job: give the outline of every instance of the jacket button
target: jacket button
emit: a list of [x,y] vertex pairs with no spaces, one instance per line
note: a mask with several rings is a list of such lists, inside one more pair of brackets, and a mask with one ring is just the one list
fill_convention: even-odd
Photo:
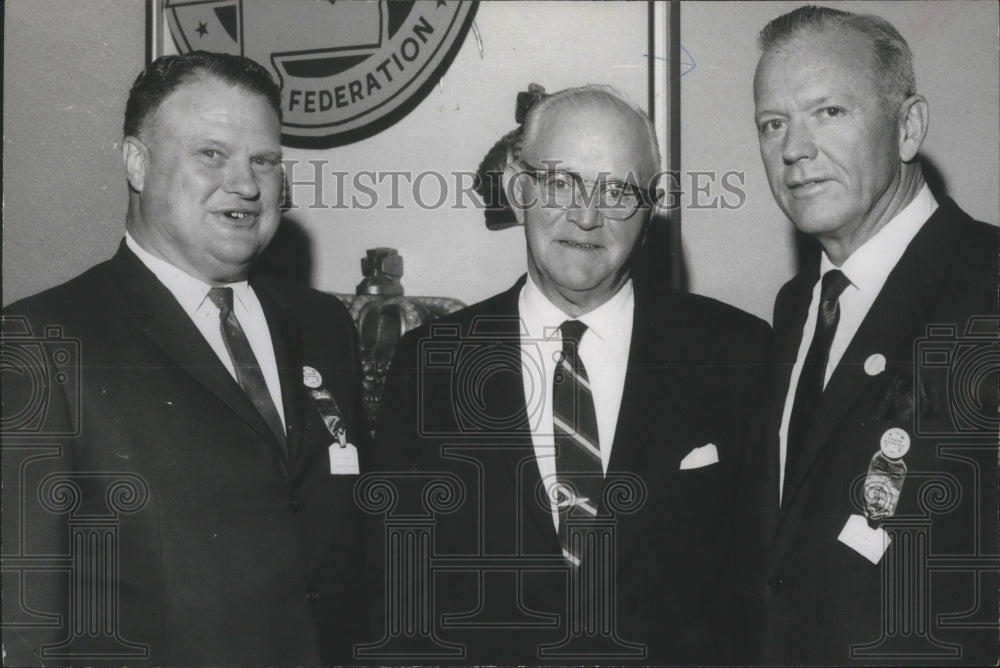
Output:
[[307,593],[307,596],[308,600],[313,601],[317,600],[319,597],[319,593],[315,591],[311,590]]
[[300,499],[296,497],[294,497],[290,500],[290,504],[293,511],[298,511],[302,503]]
[[778,575],[773,575],[768,578],[767,586],[770,593],[775,594],[779,593],[783,590],[785,582]]

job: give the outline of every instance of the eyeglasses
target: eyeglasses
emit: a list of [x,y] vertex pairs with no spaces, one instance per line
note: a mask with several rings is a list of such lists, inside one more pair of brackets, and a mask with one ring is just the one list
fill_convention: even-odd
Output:
[[519,161],[524,168],[521,173],[531,176],[541,189],[541,206],[551,206],[563,209],[588,207],[592,205],[606,218],[614,220],[625,220],[633,216],[639,207],[648,207],[655,203],[656,195],[652,191],[627,183],[610,181],[586,182],[576,172],[537,168],[523,161]]

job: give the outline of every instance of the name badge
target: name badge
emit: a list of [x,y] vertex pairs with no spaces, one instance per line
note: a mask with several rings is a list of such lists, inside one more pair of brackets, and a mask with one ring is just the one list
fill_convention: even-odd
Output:
[[333,475],[360,475],[357,449],[353,444],[347,443],[343,444],[336,442],[329,446],[328,450],[330,466],[330,473]]
[[860,554],[872,563],[877,565],[891,542],[891,538],[883,528],[872,529],[864,517],[853,513],[849,518],[837,539]]

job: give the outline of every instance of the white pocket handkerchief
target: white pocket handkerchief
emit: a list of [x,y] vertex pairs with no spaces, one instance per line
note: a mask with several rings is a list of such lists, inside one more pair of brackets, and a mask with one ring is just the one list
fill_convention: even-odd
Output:
[[699,468],[715,464],[719,462],[717,448],[713,443],[709,443],[703,446],[695,448],[683,458],[680,464],[679,470],[693,469]]

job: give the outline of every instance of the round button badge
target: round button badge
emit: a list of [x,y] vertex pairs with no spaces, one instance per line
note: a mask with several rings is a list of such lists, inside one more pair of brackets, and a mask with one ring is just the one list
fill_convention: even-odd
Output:
[[898,459],[904,456],[908,451],[910,447],[910,438],[906,431],[900,428],[891,428],[884,432],[880,440],[880,449],[885,456],[891,459]]
[[303,366],[303,382],[305,386],[313,389],[318,388],[322,385],[322,376],[317,370],[309,366]]
[[886,368],[886,360],[885,356],[879,353],[875,353],[867,358],[864,364],[864,370],[867,375],[871,376],[875,376],[882,373]]

